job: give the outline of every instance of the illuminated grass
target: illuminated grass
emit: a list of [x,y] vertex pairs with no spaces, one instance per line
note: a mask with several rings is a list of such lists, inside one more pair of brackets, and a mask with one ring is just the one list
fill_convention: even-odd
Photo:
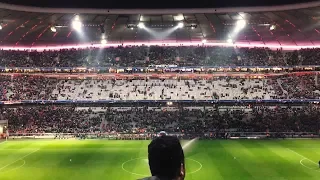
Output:
[[[96,140],[14,140],[0,144],[0,180],[57,180],[80,180],[97,179],[120,180],[135,179],[142,178],[142,175],[149,175],[147,157],[147,146],[150,141],[118,141]],[[200,180],[210,179],[219,180],[287,180],[314,180],[319,179],[320,174],[320,170],[317,163],[320,159],[320,140],[241,140],[237,141],[231,140],[216,140],[214,141],[196,141],[186,152],[187,180],[195,179]]]

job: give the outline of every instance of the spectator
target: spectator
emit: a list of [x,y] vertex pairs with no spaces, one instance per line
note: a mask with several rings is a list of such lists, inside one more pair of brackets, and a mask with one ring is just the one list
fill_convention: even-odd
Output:
[[185,176],[185,164],[184,153],[181,145],[178,138],[170,136],[162,136],[155,139],[149,144],[148,149],[148,153],[149,165],[152,176],[153,177],[147,178],[144,180],[184,180]]

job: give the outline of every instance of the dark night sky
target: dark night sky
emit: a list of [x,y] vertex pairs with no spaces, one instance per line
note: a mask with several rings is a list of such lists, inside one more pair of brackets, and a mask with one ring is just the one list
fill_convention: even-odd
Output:
[[117,8],[123,9],[146,8],[208,8],[229,7],[257,6],[274,5],[279,5],[295,3],[309,2],[315,0],[252,0],[221,0],[217,1],[213,0],[129,0],[69,0],[0,0],[0,2],[8,3],[13,4],[33,6],[44,7],[52,7],[59,8],[57,7],[66,8],[104,8],[108,9]]

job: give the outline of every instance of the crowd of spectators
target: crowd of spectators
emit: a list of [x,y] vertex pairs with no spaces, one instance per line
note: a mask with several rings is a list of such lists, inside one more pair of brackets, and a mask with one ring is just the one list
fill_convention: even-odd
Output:
[[51,77],[28,75],[0,76],[0,101],[7,101],[30,100],[231,100],[262,99],[266,100],[279,99],[320,99],[320,90],[318,76],[317,74],[309,75],[295,76],[297,75],[273,77],[262,79],[250,79],[226,77],[218,77],[214,79],[203,80],[199,79],[192,79],[188,80],[176,79],[123,80],[101,79],[60,79]]
[[90,107],[70,107],[54,106],[7,108],[0,109],[5,119],[9,119],[9,127],[10,133],[112,133],[154,133],[163,131],[174,133],[186,133],[190,134],[197,133],[202,133],[217,132],[228,129],[237,132],[311,132],[318,133],[320,129],[319,111],[317,106],[282,106],[224,107],[201,107],[196,105],[193,107],[175,108],[147,107],[130,107],[124,109],[120,107]]
[[268,85],[268,80],[256,79],[249,80],[245,79],[220,78],[213,80],[161,80],[157,79],[145,80],[70,80],[64,80],[59,82],[56,89],[52,93],[56,100],[136,100],[192,100],[225,99],[268,99],[275,98],[275,93],[272,86]]
[[10,132],[19,133],[69,133],[76,133],[74,132],[83,133],[94,132],[100,130],[99,126],[101,122],[101,118],[95,116],[91,111],[87,110],[75,110],[75,108],[69,107],[61,107],[51,106],[49,107],[25,107],[2,109],[1,113],[2,113],[4,119],[8,120]]
[[128,46],[126,47],[120,46],[101,49],[97,48],[77,49],[64,49],[39,52],[35,51],[26,51],[4,50],[0,50],[0,66],[13,67],[76,67],[119,66],[130,67],[134,66],[138,67],[159,64],[174,64],[186,66],[230,66],[234,65],[239,66],[281,66],[304,65],[320,65],[320,49],[302,49],[298,51],[291,51],[273,50],[266,48],[245,48],[223,47],[199,46],[179,46],[175,47],[165,46]]
[[[96,107],[92,108],[84,107],[60,106],[50,106],[32,107],[24,106],[13,108],[0,108],[1,118],[8,120],[10,133],[99,133],[107,132],[130,133],[152,133],[162,131],[181,133],[197,133],[218,132],[224,129],[234,129],[234,131],[285,132],[305,132],[303,131],[318,132],[320,128],[319,109],[314,106],[261,106],[240,108],[214,107],[206,108],[197,106],[193,107],[175,108],[146,107],[116,108]],[[177,100],[227,100],[260,99],[268,100],[275,99],[319,99],[320,95],[319,79],[317,74],[309,75],[282,75],[261,79],[250,79],[227,77],[218,77],[214,79],[143,79],[138,80],[84,79],[65,79],[34,75],[0,75],[0,101],[39,100]],[[189,46],[170,47],[166,46],[131,46],[129,47],[113,47],[102,49],[93,48],[87,49],[74,49],[54,51],[33,52],[23,51],[0,51],[0,66],[17,67],[68,67],[91,66],[146,66],[154,64],[172,64],[194,66],[227,66],[231,65],[244,66],[281,66],[304,65],[320,65],[320,49],[304,49],[297,51],[287,52],[280,50],[275,51],[265,48],[248,48]]]

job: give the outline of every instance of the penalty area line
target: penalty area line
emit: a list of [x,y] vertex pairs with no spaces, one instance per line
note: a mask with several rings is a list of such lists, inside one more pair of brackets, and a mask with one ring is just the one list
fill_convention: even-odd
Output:
[[35,149],[37,150],[30,152],[32,153],[29,153],[26,155],[8,164],[0,168],[0,173],[1,171],[2,170],[7,167],[21,160],[22,160],[28,156],[38,151],[39,150],[41,149]]
[[23,164],[19,166],[12,169],[10,169],[6,171],[1,171],[1,173],[7,173],[13,171],[22,167],[26,164],[26,161],[22,159],[19,160],[23,161]]

